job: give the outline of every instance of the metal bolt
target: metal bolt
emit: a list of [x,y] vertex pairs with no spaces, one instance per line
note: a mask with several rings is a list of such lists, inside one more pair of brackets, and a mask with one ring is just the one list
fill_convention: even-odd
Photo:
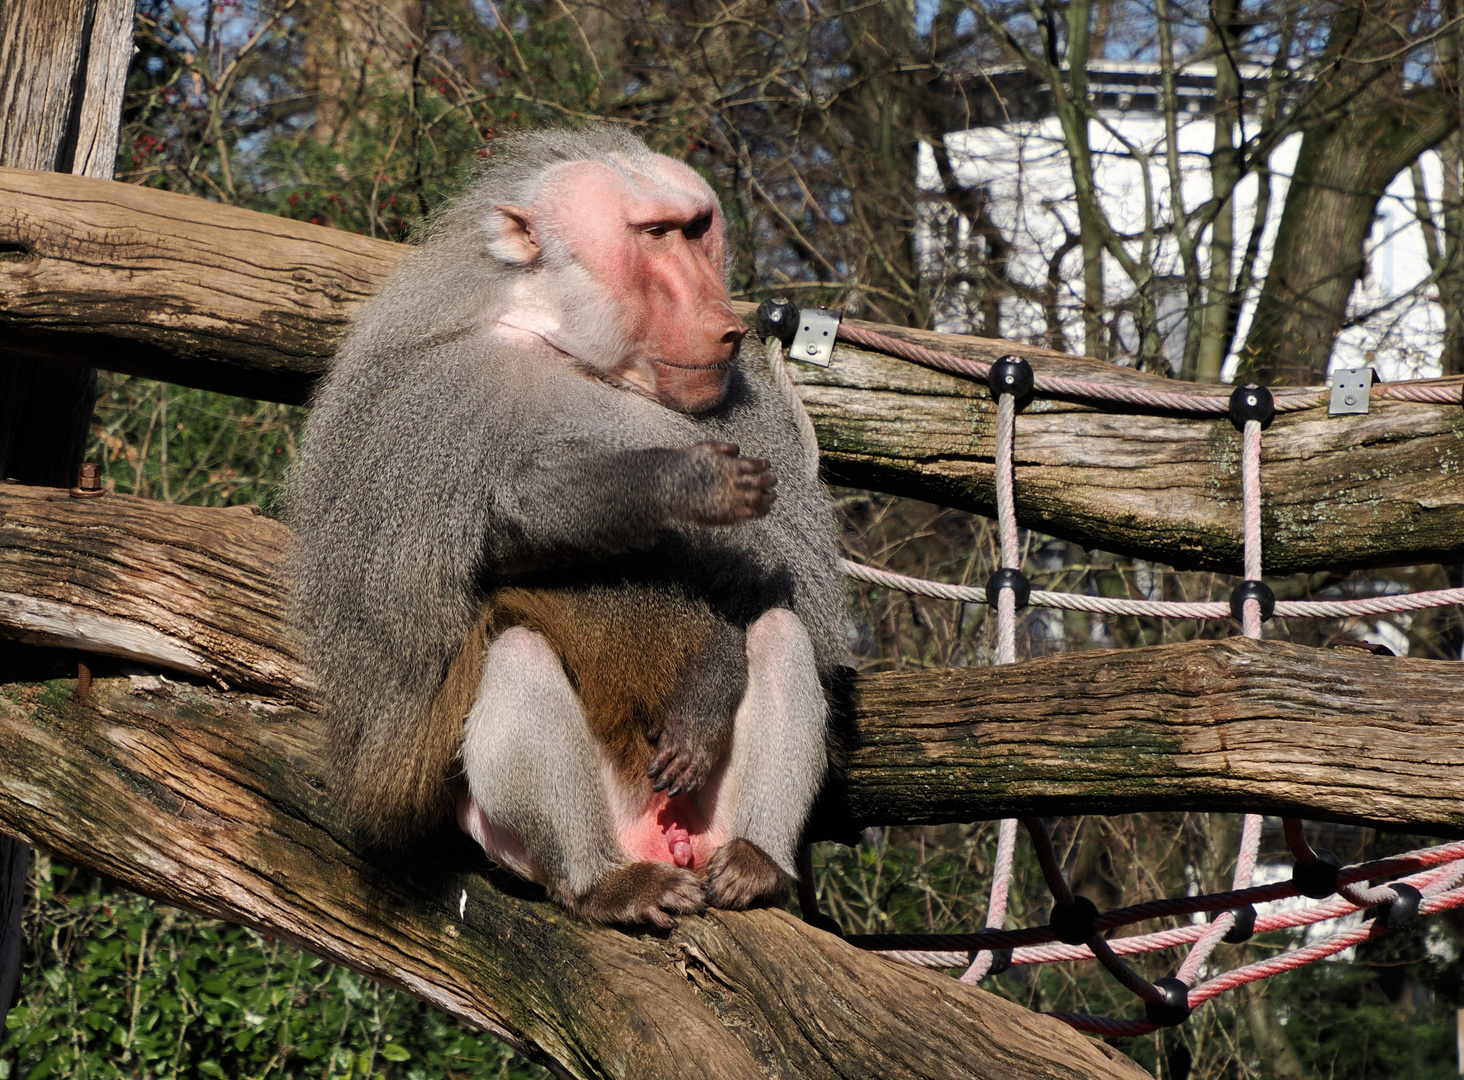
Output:
[[1355,405],[1357,401],[1356,395],[1349,394],[1344,397],[1344,401],[1346,405],[1351,406]]
[[82,465],[79,471],[77,485],[71,489],[70,493],[73,498],[88,498],[107,494],[103,484],[99,464],[88,462]]

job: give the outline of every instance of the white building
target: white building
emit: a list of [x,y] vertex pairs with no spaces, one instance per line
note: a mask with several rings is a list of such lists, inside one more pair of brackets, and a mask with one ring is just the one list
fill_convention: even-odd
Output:
[[[1072,176],[1059,125],[1018,71],[992,72],[986,82],[998,107],[980,109],[992,124],[949,133],[943,138],[954,181],[965,189],[984,189],[988,216],[1008,245],[1007,276],[1016,283],[1041,292],[1047,286],[1049,267],[1068,235],[1078,229]],[[1095,62],[1089,68],[1090,88],[1104,122],[1089,123],[1095,178],[1101,204],[1120,234],[1142,235],[1148,214],[1157,235],[1151,258],[1158,276],[1171,282],[1158,305],[1166,357],[1177,367],[1183,345],[1184,291],[1177,243],[1162,233],[1172,219],[1158,64]],[[1342,332],[1332,358],[1334,368],[1374,364],[1385,379],[1438,375],[1444,328],[1443,311],[1433,299],[1422,229],[1415,217],[1412,180],[1406,170],[1394,180],[1379,207],[1370,242],[1368,270],[1351,299],[1357,322]],[[972,237],[970,223],[948,203],[931,146],[921,146],[917,182],[926,195],[914,242],[922,274],[938,287],[935,328],[955,332],[978,332],[1019,340],[1040,340],[1048,325],[1042,306],[1009,293],[998,299],[999,327],[985,328],[971,284],[952,279],[983,253],[983,237]],[[1213,64],[1193,64],[1176,77],[1176,95],[1181,104],[1178,133],[1183,205],[1189,211],[1210,198],[1209,152],[1213,149]],[[1253,288],[1244,303],[1235,342],[1243,343],[1265,272],[1300,142],[1298,134],[1280,144],[1271,157],[1271,191]],[[1062,257],[1057,310],[1070,349],[1083,351],[1081,252],[1075,246]],[[1260,178],[1251,174],[1239,185],[1235,198],[1236,273],[1255,218]],[[1132,283],[1106,253],[1105,302],[1121,306],[1133,292]],[[1440,229],[1441,168],[1438,155],[1429,152],[1421,163]],[[1137,346],[1131,321],[1119,316],[1119,339],[1129,350]],[[1258,83],[1265,72],[1253,67],[1242,76]],[[1026,95],[1008,90],[1026,82]],[[1128,245],[1137,257],[1142,242]]]

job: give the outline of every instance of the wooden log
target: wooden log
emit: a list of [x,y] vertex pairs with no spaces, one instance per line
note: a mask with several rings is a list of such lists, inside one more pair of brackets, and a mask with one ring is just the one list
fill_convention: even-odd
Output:
[[211,682],[266,693],[300,703],[310,701],[310,681],[285,625],[285,592],[277,574],[289,537],[288,528],[248,507],[217,509],[182,506],[126,496],[76,499],[63,490],[0,483],[0,620],[5,636],[28,643],[75,649],[152,664]]
[[[843,835],[861,825],[980,820],[1026,813],[1091,813],[1191,809],[1280,813],[1450,836],[1464,835],[1464,706],[1457,664],[1233,639],[1126,650],[1065,654],[1005,667],[858,675],[840,723],[848,762],[819,809],[821,835]],[[282,590],[274,571],[289,536],[283,525],[245,511],[182,507],[123,496],[78,501],[59,491],[0,484],[0,637],[118,656],[307,705],[313,700],[309,679],[282,621]]]
[[[845,736],[851,747],[843,782],[828,799],[831,809],[856,824],[970,821],[1030,814],[1057,815],[1189,810],[1268,813],[1453,837],[1464,836],[1464,701],[1458,662],[1380,657],[1355,649],[1323,649],[1240,638],[1066,654],[1000,667],[861,675]],[[823,817],[827,833],[838,820]]]
[[399,245],[178,194],[130,185],[8,169],[0,170],[0,249],[11,253],[0,266],[0,328],[11,351],[107,368],[244,396],[299,402],[325,369],[352,306],[375,292],[405,248]]
[[[1175,567],[1239,572],[1243,563],[1240,436],[1228,419],[1162,415],[1038,398],[1016,420],[1014,504],[1021,525],[1096,549],[1150,559]],[[1267,575],[1464,559],[1464,409],[1456,405],[1426,405],[1378,399],[1366,415],[1330,418],[1322,407],[1279,415],[1264,434],[1262,454],[1262,561]],[[825,474],[833,481],[995,516],[995,408],[984,386],[888,357],[840,346],[828,370],[793,364],[793,375],[817,431]],[[1006,352],[1024,353],[1037,370],[1090,378],[1089,361],[1014,348],[1010,343],[946,337],[929,345],[987,362]],[[1104,364],[1110,382],[1119,373],[1149,379]]]
[[[150,189],[0,169],[0,247],[19,256],[0,263],[0,328],[11,348],[256,397],[300,402],[326,365],[353,306],[376,289],[404,249],[399,245]],[[1328,417],[1322,407],[1280,416],[1264,436],[1264,565],[1274,573],[1464,559],[1464,411],[1460,407],[1376,400],[1367,416]],[[1238,435],[1225,419],[1193,419],[1040,399],[1018,419],[1016,501],[1023,524],[1089,546],[1180,566],[1238,570],[1241,557]],[[794,364],[794,374],[815,423],[828,475],[835,480],[990,514],[993,508],[993,407],[983,386],[887,356],[841,345],[828,371]],[[1017,351],[1043,372],[1172,388],[1172,383],[1107,364],[1007,342],[878,327],[874,328],[982,360]]]
[[850,1078],[1136,1078],[1144,1075],[1128,1059],[1054,1021],[955,980],[863,953],[780,912],[725,913],[685,919],[669,934],[592,929],[543,899],[541,890],[494,871],[464,842],[447,839],[400,862],[363,855],[321,790],[322,761],[316,718],[305,710],[150,678],[95,680],[80,704],[71,682],[0,685],[0,829],[160,900],[251,926],[410,992],[491,1031],[573,1077]]

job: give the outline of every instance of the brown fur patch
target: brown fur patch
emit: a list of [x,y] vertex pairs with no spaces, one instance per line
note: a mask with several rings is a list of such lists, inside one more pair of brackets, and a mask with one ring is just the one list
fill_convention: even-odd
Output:
[[460,759],[464,722],[478,691],[487,644],[509,627],[520,625],[543,634],[559,656],[584,705],[591,728],[616,759],[628,780],[643,781],[655,751],[646,731],[662,715],[670,699],[718,624],[709,607],[673,591],[648,588],[510,588],[502,589],[490,596],[450,665],[443,682],[421,722],[410,730],[410,744],[393,748],[394,767],[378,768],[381,755],[364,746],[343,757],[336,787],[353,819],[368,824],[374,840],[396,845],[435,830],[453,818],[462,781]]
[[758,846],[745,838],[734,837],[717,850],[707,864],[707,906],[737,910],[756,906],[781,905],[787,900],[794,879],[783,870]]
[[503,588],[488,600],[489,632],[495,636],[511,626],[523,626],[543,634],[558,655],[582,702],[592,731],[610,751],[628,780],[643,781],[656,750],[646,732],[660,719],[690,665],[697,659],[718,624],[708,605],[675,592],[647,587],[591,587],[573,588]]

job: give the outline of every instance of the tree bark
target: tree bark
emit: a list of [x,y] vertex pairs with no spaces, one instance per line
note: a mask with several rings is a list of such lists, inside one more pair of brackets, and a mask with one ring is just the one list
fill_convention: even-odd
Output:
[[[0,242],[24,250],[24,259],[0,264],[0,334],[28,354],[104,363],[111,368],[254,397],[301,402],[330,359],[353,305],[372,294],[405,250],[403,246],[151,189],[0,170]],[[1184,567],[1237,570],[1241,563],[1239,437],[1228,420],[1167,416],[1039,399],[1018,418],[1016,499],[1022,523],[1083,545]],[[1330,418],[1321,407],[1280,416],[1266,433],[1263,463],[1265,567],[1272,573],[1404,564],[1427,559],[1464,561],[1464,412],[1458,407],[1377,400],[1367,416]],[[834,480],[991,514],[994,507],[994,410],[984,385],[841,344],[829,370],[792,365],[817,430],[827,475]],[[1172,383],[1100,362],[1004,341],[877,327],[887,333],[984,361],[1016,352],[1041,372],[1172,389]]]
[[1366,265],[1365,248],[1379,201],[1391,180],[1460,125],[1457,97],[1444,89],[1408,89],[1410,65],[1418,59],[1399,36],[1417,10],[1413,0],[1356,1],[1340,5],[1330,30],[1325,60],[1331,66],[1314,97],[1301,106],[1305,129],[1274,245],[1270,266],[1243,353],[1243,373],[1261,382],[1303,385],[1323,379],[1354,288]]
[[[1464,702],[1458,693],[1458,664],[1231,639],[1123,651],[1070,653],[1011,666],[859,675],[846,690],[839,736],[847,759],[818,813],[822,835],[840,836],[865,825],[967,821],[1031,813],[1097,813],[1189,809],[1282,813],[1446,835],[1464,835]],[[0,485],[0,637],[121,657],[310,708],[313,688],[282,620],[284,590],[274,571],[289,535],[282,525],[246,511],[176,506],[123,496],[77,501],[60,492]]]
[[[133,0],[50,0],[42,4],[11,1],[0,14],[0,165],[111,179],[116,156],[126,75],[132,52]],[[22,356],[0,348],[0,476],[34,484],[74,484],[82,457],[96,394],[95,370]],[[0,1032],[18,986],[22,938],[22,905],[28,849],[16,840],[0,834]],[[14,250],[0,243],[0,260]]]
[[421,997],[578,1077],[971,1077],[1132,1078],[1144,1075],[1122,1056],[1045,1017],[942,976],[887,962],[777,912],[725,913],[685,919],[671,934],[629,934],[586,926],[542,898],[541,890],[487,868],[461,840],[421,846],[401,862],[367,857],[347,840],[351,830],[322,795],[320,737],[313,715],[293,708],[145,678],[96,680],[80,705],[62,685],[0,687],[0,825],[78,866],[88,867],[158,899],[252,926]]

